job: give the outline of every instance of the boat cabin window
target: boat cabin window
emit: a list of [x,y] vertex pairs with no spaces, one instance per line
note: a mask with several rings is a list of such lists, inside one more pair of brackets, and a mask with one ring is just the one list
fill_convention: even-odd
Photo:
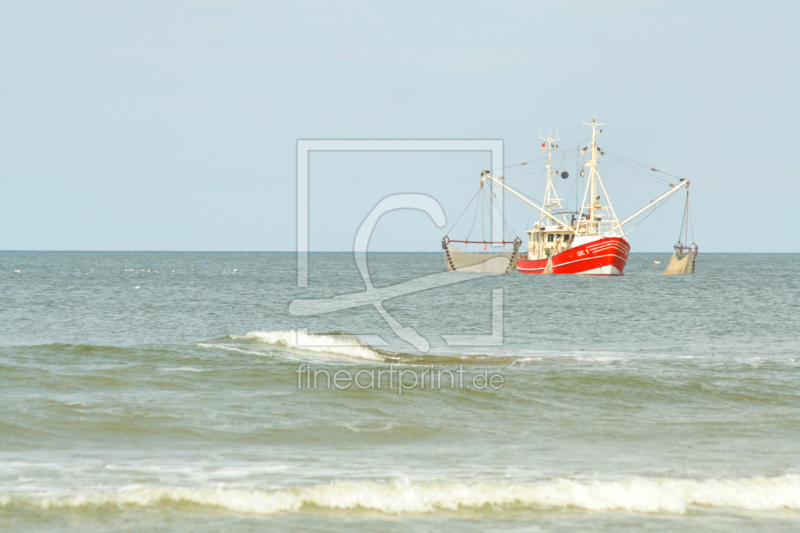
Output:
[[566,234],[564,236],[564,241],[569,241],[570,239],[570,235]]
[[553,242],[554,240],[554,236],[553,234],[549,234],[548,237],[548,242]]

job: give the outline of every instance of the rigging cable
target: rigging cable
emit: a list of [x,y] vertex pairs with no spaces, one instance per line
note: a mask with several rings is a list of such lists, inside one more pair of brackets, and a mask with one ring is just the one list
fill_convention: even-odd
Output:
[[[481,227],[482,235],[482,239],[485,243],[486,237],[485,239],[485,235],[484,224],[485,226],[484,217],[484,211],[483,206],[484,204],[482,202],[481,214],[482,222]],[[486,200],[484,198],[485,192],[482,187],[481,189],[483,193],[480,197],[480,201],[483,202]]]
[[478,195],[483,187],[483,185],[481,182],[481,186],[470,201],[462,212],[450,228],[447,233],[449,234],[457,223],[467,210]]
[[626,166],[636,172],[640,172],[639,177],[652,180],[658,180],[660,183],[667,184],[669,180],[665,180],[658,177],[646,173],[642,170],[627,163],[623,160],[615,155],[610,153],[605,155],[609,155],[615,162]]
[[652,207],[650,213],[649,213],[635,225],[629,230],[626,232],[624,232],[623,236],[625,237],[636,228],[640,224],[645,220],[659,208],[667,202],[662,201],[658,204]]
[[650,181],[659,185],[667,185],[667,182],[661,180],[657,181],[654,179],[638,174],[632,174],[634,173],[606,164],[608,163],[603,163],[603,167],[610,168],[636,177]]
[[691,218],[689,203],[689,192],[687,188],[686,202],[685,206],[678,242],[680,242],[685,236],[685,243],[689,245],[688,237],[691,228],[692,239],[692,243],[694,243],[694,236]]
[[[503,215],[503,210],[499,208],[499,203],[495,202],[492,198],[492,202],[494,206],[498,208],[498,211],[501,215],[501,217],[506,226],[515,236],[515,237],[519,238],[519,237],[516,233],[513,228],[508,222],[505,218],[504,213]],[[492,224],[493,226],[493,222],[492,220]]]
[[680,177],[672,174],[667,173],[648,165],[638,162],[634,160],[621,155],[622,154],[616,154],[609,151],[608,152],[609,155],[615,155],[615,156],[626,160],[632,163],[639,165],[652,171],[661,173],[678,179],[682,179]]

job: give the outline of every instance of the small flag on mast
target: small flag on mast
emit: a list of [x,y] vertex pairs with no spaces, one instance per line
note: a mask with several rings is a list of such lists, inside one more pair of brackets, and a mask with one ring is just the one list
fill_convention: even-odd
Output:
[[543,149],[545,149],[546,143],[543,143],[541,147]]

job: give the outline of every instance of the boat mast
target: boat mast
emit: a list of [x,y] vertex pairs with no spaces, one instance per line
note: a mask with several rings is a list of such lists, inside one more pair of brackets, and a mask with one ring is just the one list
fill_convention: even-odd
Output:
[[[580,216],[583,217],[584,209],[588,210],[587,222],[583,224],[579,221],[582,235],[597,235],[603,233],[621,233],[621,228],[610,200],[597,170],[597,159],[604,154],[596,144],[596,135],[602,133],[602,129],[598,130],[597,127],[607,125],[597,123],[594,117],[592,123],[581,123],[591,126],[593,130],[590,143],[581,153],[591,150],[591,159],[582,165],[589,168],[589,178],[584,196],[584,204],[581,209]],[[601,198],[598,194],[598,183],[604,195],[605,206],[600,203]],[[601,225],[602,216],[598,216],[598,211],[605,211],[607,218]],[[601,226],[605,228],[607,232],[601,232]],[[587,192],[589,197],[586,204]]]
[[[560,138],[553,138],[548,134],[547,138],[539,137],[539,140],[545,141],[542,147],[548,149],[547,158],[547,163],[545,167],[547,171],[547,182],[543,205],[548,213],[552,213],[553,208],[557,207],[559,211],[563,211],[562,205],[552,182],[552,177],[558,173],[552,171],[552,160],[551,151],[558,146],[553,142],[561,140]],[[543,225],[545,218],[543,214],[540,218],[539,225]]]

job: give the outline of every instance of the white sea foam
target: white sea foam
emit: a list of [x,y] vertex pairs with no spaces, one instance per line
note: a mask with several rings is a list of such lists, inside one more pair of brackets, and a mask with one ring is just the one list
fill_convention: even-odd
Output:
[[231,346],[215,343],[196,343],[196,345],[202,347],[206,348],[219,349],[252,355],[257,355],[262,356],[265,354],[259,351],[247,350]]
[[232,336],[232,338],[241,338],[273,345],[279,345],[309,353],[335,355],[358,359],[374,361],[385,361],[384,357],[365,343],[353,335],[338,335],[308,334],[302,331],[294,330],[283,331],[251,332],[244,336]]
[[353,423],[346,423],[342,424],[336,424],[354,433],[368,433],[388,431],[392,430],[395,426],[394,424],[390,423],[375,425],[360,425]]
[[267,491],[215,488],[197,488],[133,486],[114,491],[51,497],[0,495],[0,507],[32,506],[44,509],[111,506],[149,506],[184,503],[220,508],[236,512],[267,515],[317,508],[336,510],[366,509],[388,514],[418,513],[499,507],[530,508],[570,508],[594,511],[623,511],[647,513],[682,514],[693,506],[766,511],[800,509],[800,475],[787,475],[773,478],[758,477],[739,479],[708,479],[704,480],[635,478],[625,480],[582,482],[565,479],[530,484],[506,483],[414,482],[400,480],[393,483],[361,482],[344,482],[318,486]]

